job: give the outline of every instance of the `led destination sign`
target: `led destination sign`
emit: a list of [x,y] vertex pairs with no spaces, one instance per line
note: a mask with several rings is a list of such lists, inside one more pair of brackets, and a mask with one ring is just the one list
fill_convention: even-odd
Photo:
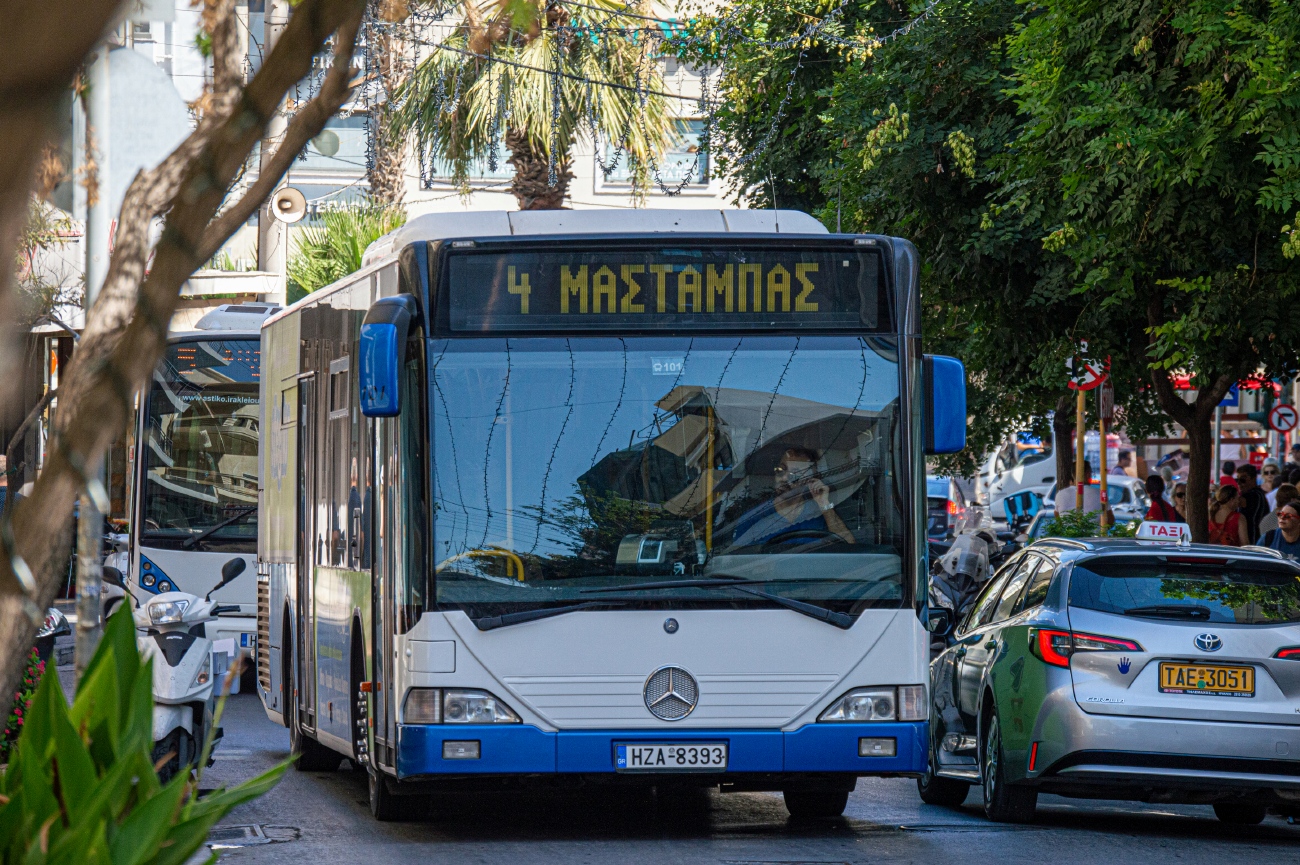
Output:
[[714,246],[695,248],[648,248],[613,250],[544,250],[453,254],[449,263],[450,327],[457,331],[603,330],[654,328],[716,329],[819,328],[873,330],[882,323],[879,286],[880,258],[875,250],[762,249]]

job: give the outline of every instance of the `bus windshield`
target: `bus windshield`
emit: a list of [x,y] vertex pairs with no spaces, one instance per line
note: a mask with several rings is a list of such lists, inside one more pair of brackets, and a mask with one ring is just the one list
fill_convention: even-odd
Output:
[[[907,594],[902,572],[904,509],[897,479],[899,379],[896,341],[889,337],[827,336],[699,336],[679,337],[488,338],[434,341],[430,347],[430,434],[433,441],[436,572],[433,599],[441,609],[463,609],[474,617],[589,601],[629,608],[683,607],[748,608],[772,603],[747,592],[718,590],[722,577],[758,582],[762,591],[852,615],[868,606],[901,607]],[[646,587],[646,583],[712,579],[714,585]]]
[[145,411],[145,421],[140,446],[145,473],[141,491],[141,541],[152,547],[253,553],[256,548],[258,488],[258,457],[260,352],[258,339],[186,341],[170,345],[154,376]]

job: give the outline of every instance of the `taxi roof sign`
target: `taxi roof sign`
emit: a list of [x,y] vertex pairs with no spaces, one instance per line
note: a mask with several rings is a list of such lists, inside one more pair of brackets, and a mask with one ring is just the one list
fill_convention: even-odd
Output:
[[1139,525],[1135,538],[1140,541],[1164,543],[1176,543],[1180,545],[1190,544],[1191,539],[1190,528],[1187,523],[1175,522],[1144,521]]

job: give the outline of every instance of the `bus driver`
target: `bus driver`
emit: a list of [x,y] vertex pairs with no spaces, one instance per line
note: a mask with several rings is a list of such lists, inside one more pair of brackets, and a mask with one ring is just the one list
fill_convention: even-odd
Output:
[[774,496],[739,518],[732,543],[733,547],[761,546],[772,543],[811,543],[820,540],[817,535],[834,535],[848,544],[856,543],[854,537],[831,505],[829,487],[815,475],[818,455],[810,450],[799,446],[786,449],[774,471]]

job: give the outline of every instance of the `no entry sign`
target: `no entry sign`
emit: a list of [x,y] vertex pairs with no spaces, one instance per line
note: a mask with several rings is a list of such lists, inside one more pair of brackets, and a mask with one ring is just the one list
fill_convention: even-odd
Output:
[[1268,416],[1268,422],[1271,429],[1281,433],[1288,433],[1295,429],[1300,422],[1300,414],[1295,406],[1287,404],[1280,404],[1273,407]]

